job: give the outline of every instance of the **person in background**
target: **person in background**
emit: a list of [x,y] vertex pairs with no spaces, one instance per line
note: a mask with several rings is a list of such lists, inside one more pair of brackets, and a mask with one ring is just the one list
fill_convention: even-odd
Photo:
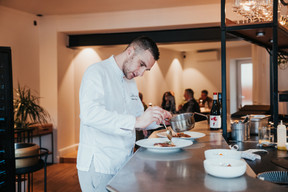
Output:
[[176,113],[176,109],[175,98],[171,91],[167,91],[169,92],[166,92],[163,94],[161,107],[166,110],[172,112],[170,113],[174,114]]
[[179,109],[177,113],[181,113],[194,112],[200,112],[200,108],[198,103],[194,98],[194,91],[191,89],[185,89],[184,96],[186,102],[183,106],[181,105],[180,104]]
[[205,107],[210,109],[212,108],[213,100],[212,98],[208,96],[208,91],[206,90],[202,90],[201,92],[201,96],[198,101],[199,102],[199,106],[201,107]]
[[143,105],[144,109],[144,112],[147,108],[147,105],[146,104],[143,100],[143,95],[140,91],[139,93],[139,97]]
[[106,192],[106,185],[124,164],[129,160],[133,153],[136,136],[135,135],[135,129],[143,129],[153,127],[158,127],[163,120],[171,118],[171,113],[157,106],[149,107],[145,111],[142,103],[139,97],[137,86],[134,78],[143,75],[145,71],[150,71],[154,64],[159,58],[159,51],[156,43],[147,37],[139,37],[131,42],[123,52],[98,63],[89,66],[85,72],[81,83],[79,95],[80,109],[80,139],[78,148],[77,165],[79,182],[82,191],[87,192]]

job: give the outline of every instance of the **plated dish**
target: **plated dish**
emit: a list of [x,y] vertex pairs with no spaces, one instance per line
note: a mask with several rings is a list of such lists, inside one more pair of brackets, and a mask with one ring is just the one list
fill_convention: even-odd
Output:
[[[188,139],[188,140],[190,139],[191,140],[200,138],[205,136],[206,134],[198,132],[187,131],[179,133],[180,135],[180,137],[172,137],[175,138]],[[166,131],[162,132],[157,133],[157,136],[163,138],[167,138],[167,136]],[[184,134],[186,135],[183,135],[181,138],[181,134]]]
[[167,137],[165,138],[155,138],[138,140],[136,143],[138,146],[143,147],[151,151],[156,152],[172,152],[179,151],[179,150],[189,146],[193,144],[194,143],[190,140],[186,140],[177,138],[173,138],[172,140],[175,146],[171,147],[164,147],[154,146],[155,143],[162,143],[169,142],[168,138]]

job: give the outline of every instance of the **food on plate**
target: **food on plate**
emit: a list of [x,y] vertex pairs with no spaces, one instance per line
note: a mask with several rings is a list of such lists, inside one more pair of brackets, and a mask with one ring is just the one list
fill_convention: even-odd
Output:
[[220,163],[220,166],[227,167],[231,167],[233,166],[229,163]]
[[173,147],[177,146],[173,143],[169,141],[165,142],[159,143],[154,143],[154,146],[157,147]]
[[172,137],[185,137],[183,138],[192,137],[190,135],[183,133],[177,133],[177,135]]

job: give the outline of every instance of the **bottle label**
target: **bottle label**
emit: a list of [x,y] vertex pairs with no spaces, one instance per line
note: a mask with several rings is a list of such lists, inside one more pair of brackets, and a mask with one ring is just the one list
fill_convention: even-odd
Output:
[[221,128],[221,116],[219,115],[210,115],[210,128],[213,129],[217,129]]

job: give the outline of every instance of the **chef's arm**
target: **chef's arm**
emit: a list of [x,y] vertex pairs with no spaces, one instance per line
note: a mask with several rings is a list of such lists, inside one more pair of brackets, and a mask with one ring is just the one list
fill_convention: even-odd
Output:
[[155,107],[151,107],[147,108],[145,112],[140,116],[136,118],[135,127],[136,128],[144,129],[145,128],[151,124],[151,123],[156,122],[156,124],[164,123],[163,122],[163,120],[172,117],[171,113],[157,106],[153,106]]

